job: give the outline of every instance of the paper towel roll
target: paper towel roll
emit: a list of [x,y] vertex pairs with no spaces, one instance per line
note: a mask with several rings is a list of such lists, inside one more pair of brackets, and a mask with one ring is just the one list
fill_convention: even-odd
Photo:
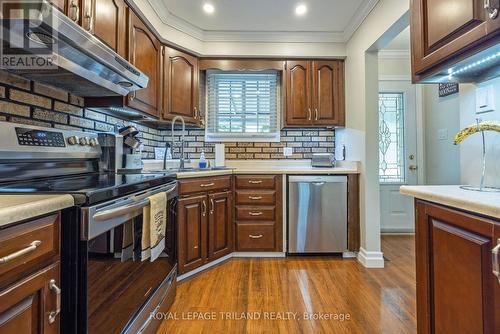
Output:
[[225,145],[223,144],[215,144],[215,167],[224,167],[225,165]]

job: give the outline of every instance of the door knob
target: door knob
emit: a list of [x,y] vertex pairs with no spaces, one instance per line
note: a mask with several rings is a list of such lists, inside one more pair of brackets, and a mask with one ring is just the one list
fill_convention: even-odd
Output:
[[415,171],[419,168],[415,165],[410,165],[409,168],[410,171]]

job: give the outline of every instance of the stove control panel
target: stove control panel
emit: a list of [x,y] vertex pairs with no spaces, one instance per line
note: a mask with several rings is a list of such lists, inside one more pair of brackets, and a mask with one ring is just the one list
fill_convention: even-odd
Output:
[[15,128],[17,136],[18,143],[23,146],[37,146],[60,147],[66,147],[65,142],[63,134],[60,132],[41,130],[30,129],[17,127]]

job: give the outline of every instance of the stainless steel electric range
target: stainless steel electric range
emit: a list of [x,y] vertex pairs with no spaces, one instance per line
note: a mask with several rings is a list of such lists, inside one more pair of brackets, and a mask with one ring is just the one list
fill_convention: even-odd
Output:
[[[166,173],[150,174],[120,174],[103,172],[102,152],[98,134],[45,128],[4,122],[0,122],[0,193],[20,194],[25,193],[56,193],[73,195],[76,206],[62,211],[61,236],[61,272],[62,292],[61,333],[87,333],[91,334],[138,333],[149,326],[154,326],[154,319],[150,315],[154,312],[167,310],[175,295],[176,268],[175,239],[176,224],[177,184],[175,175]],[[143,208],[148,205],[148,197],[159,192],[167,192],[168,210],[166,246],[162,255],[153,262],[122,258],[124,225],[132,226],[135,243],[134,252],[140,250]]]

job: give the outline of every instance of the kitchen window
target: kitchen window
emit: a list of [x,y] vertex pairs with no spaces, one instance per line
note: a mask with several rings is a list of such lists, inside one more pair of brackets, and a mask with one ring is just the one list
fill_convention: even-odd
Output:
[[208,70],[207,75],[207,123],[205,135],[207,141],[218,141],[222,142],[235,141],[279,142],[280,138],[279,115],[280,106],[279,71],[240,72]]

